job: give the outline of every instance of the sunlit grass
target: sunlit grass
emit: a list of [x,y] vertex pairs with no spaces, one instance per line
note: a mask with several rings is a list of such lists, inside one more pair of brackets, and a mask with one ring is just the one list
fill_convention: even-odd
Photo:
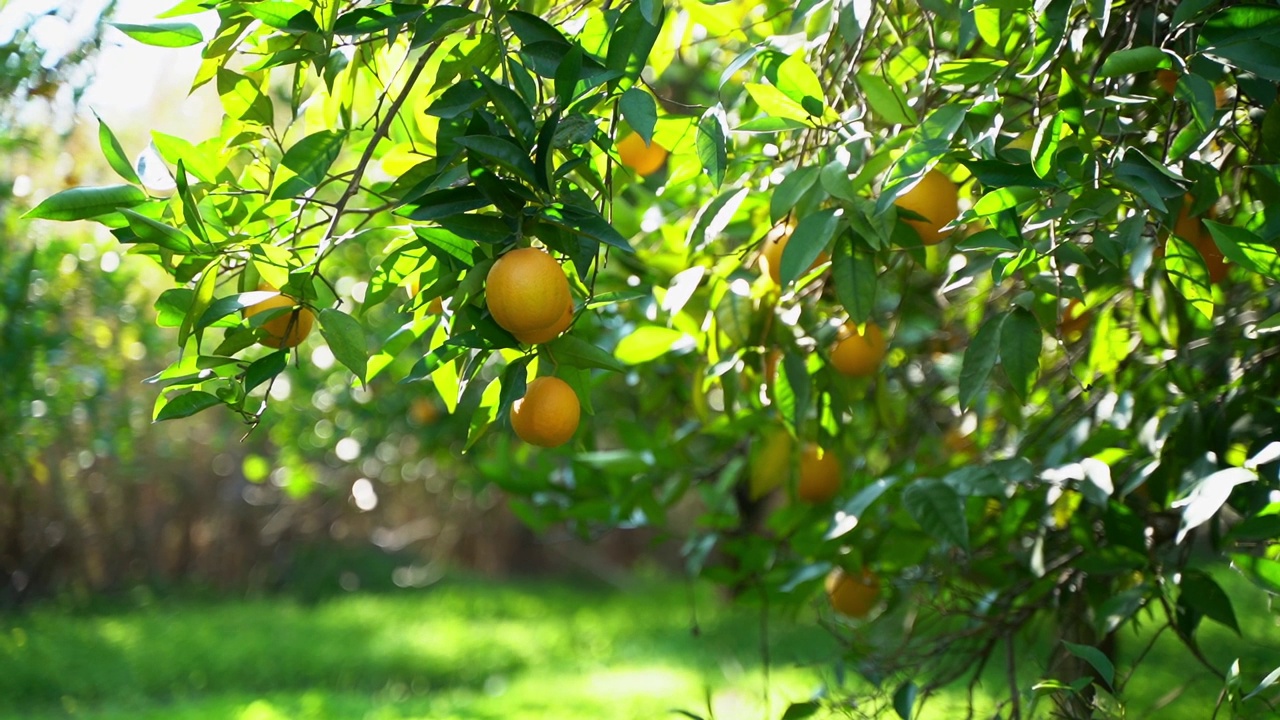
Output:
[[[165,600],[111,610],[69,611],[48,607],[0,620],[0,718],[123,720],[269,720],[554,718],[558,720],[679,717],[674,709],[714,718],[779,718],[789,703],[808,700],[833,674],[834,643],[805,611],[796,619],[772,618],[768,682],[760,654],[760,619],[756,609],[724,605],[706,588],[695,593],[679,583],[653,583],[624,593],[554,584],[495,584],[447,582],[428,590],[342,596],[309,604],[286,598],[218,602]],[[1203,720],[1221,686],[1167,632],[1126,691],[1132,716]],[[1208,621],[1199,636],[1206,655],[1225,669],[1237,656],[1252,682],[1279,663],[1276,622],[1258,596],[1239,593],[1236,603],[1244,638]],[[965,716],[969,700],[963,685],[931,697],[921,717],[950,720]],[[974,697],[981,717],[990,717],[994,697],[1005,696],[1003,671],[988,669]],[[1120,676],[1150,635],[1151,621],[1141,634],[1122,630]],[[1020,661],[1022,682],[1032,681],[1048,648],[1037,648]],[[1042,702],[1039,717],[1052,708]]]

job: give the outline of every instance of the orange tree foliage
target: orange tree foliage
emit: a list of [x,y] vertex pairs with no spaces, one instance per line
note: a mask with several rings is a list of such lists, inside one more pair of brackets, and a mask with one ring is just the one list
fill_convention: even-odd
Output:
[[[463,462],[506,491],[529,524],[567,523],[583,532],[616,525],[665,527],[675,505],[699,508],[685,545],[689,570],[775,604],[815,603],[849,650],[843,661],[879,686],[905,718],[937,687],[977,679],[994,652],[1049,620],[1059,640],[1028,662],[1008,661],[1006,713],[1018,717],[1044,697],[1072,716],[1114,712],[1132,668],[1117,668],[1116,634],[1146,620],[1166,625],[1224,685],[1220,704],[1245,715],[1270,703],[1271,667],[1231,667],[1200,652],[1196,633],[1206,621],[1240,630],[1232,599],[1215,580],[1215,565],[1244,574],[1260,594],[1280,593],[1276,348],[1280,170],[1280,8],[1199,0],[1114,3],[1104,0],[870,0],[378,3],[185,1],[152,25],[123,28],[142,43],[201,46],[204,61],[192,85],[214,84],[226,114],[218,136],[154,139],[175,180],[171,195],[141,186],[124,150],[104,125],[102,149],[124,184],[71,190],[44,199],[29,217],[102,222],[130,251],[151,256],[174,277],[159,306],[182,356],[159,374],[158,421],[222,407],[253,425],[272,422],[268,389],[279,374],[323,374],[294,349],[263,347],[265,314],[244,314],[276,289],[313,309],[319,329],[301,347],[326,345],[347,378],[387,394],[399,383],[429,383],[449,411],[469,419]],[[528,245],[548,249],[570,279],[573,318],[566,333],[530,347],[496,323],[485,304],[486,274],[502,254]],[[538,376],[559,377],[579,398],[583,420],[568,445],[549,451],[511,441],[510,408]],[[867,619],[838,619],[824,603],[823,580],[835,569],[882,578]],[[832,500],[795,502],[801,447],[822,446],[840,470]],[[841,374],[832,365],[833,344],[873,326],[888,348],[869,373]],[[213,7],[219,28],[207,38],[181,16]],[[757,262],[765,241],[790,235],[774,262]]]

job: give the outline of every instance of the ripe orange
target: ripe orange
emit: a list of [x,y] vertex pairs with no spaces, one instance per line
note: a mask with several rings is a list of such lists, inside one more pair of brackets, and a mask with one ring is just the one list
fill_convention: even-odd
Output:
[[748,479],[748,490],[751,500],[759,499],[784,483],[791,476],[793,440],[788,431],[781,427],[774,427],[764,431],[760,437],[752,440]]
[[[1211,283],[1218,283],[1225,279],[1230,267],[1200,217],[1190,216],[1188,210],[1193,203],[1193,198],[1187,194],[1173,225],[1173,233],[1187,241],[1197,249],[1202,257]],[[1164,251],[1162,246],[1156,254],[1157,257],[1164,257]]]
[[[294,308],[292,312],[279,313],[264,323],[260,327],[267,335],[258,341],[263,345],[274,348],[292,348],[300,344],[312,331],[315,319],[314,311],[299,305],[297,299],[284,295],[276,295],[244,309],[245,318],[250,319],[259,314],[278,308]],[[265,286],[265,290],[274,289]]]
[[546,328],[522,333],[513,333],[520,342],[527,345],[543,344],[549,342],[557,337],[571,326],[573,319],[573,305],[571,301],[566,307],[562,316],[554,323]]
[[825,582],[826,591],[832,608],[845,616],[858,619],[865,618],[875,606],[879,598],[881,588],[879,579],[875,574],[864,568],[857,576],[837,568],[828,575]]
[[935,169],[926,173],[914,187],[896,200],[895,206],[910,211],[928,219],[925,221],[903,218],[906,223],[916,230],[925,246],[939,244],[951,231],[943,231],[942,227],[959,215],[958,188],[946,175]]
[[511,425],[517,436],[526,443],[549,448],[560,446],[570,440],[578,428],[580,417],[580,403],[572,388],[560,379],[550,376],[537,378],[528,384],[524,396],[512,404],[510,415]]
[[813,504],[828,502],[838,494],[841,482],[839,462],[833,453],[810,442],[802,449],[800,463],[800,475],[797,487],[797,497],[802,501]]
[[865,334],[859,334],[856,324],[850,322],[841,327],[835,344],[830,351],[830,363],[839,372],[847,376],[864,377],[872,375],[883,361],[887,350],[887,343],[880,328],[875,323],[867,322],[865,328]]
[[1157,85],[1163,89],[1165,93],[1172,95],[1175,93],[1176,85],[1181,73],[1170,69],[1162,69],[1157,71],[1155,78]]
[[[790,226],[783,226],[780,231],[772,231],[767,235],[762,247],[759,259],[762,270],[766,272],[776,285],[781,285],[780,273],[782,256],[784,249],[791,238],[794,228]],[[822,253],[808,269],[811,270],[829,259],[829,254]]]
[[1071,299],[1067,306],[1063,311],[1062,318],[1058,326],[1059,336],[1065,339],[1073,340],[1079,338],[1089,326],[1091,318],[1085,306],[1078,299]]
[[536,248],[521,248],[506,253],[495,262],[486,277],[486,304],[493,318],[501,327],[514,334],[528,333],[545,330],[560,320],[571,300],[568,282],[559,264],[544,250]]
[[409,414],[412,421],[416,424],[422,426],[432,425],[439,418],[440,412],[435,403],[426,398],[418,397],[411,403]]
[[621,164],[631,169],[641,176],[648,176],[658,171],[666,161],[669,152],[657,142],[646,144],[643,138],[634,132],[619,140],[616,146]]

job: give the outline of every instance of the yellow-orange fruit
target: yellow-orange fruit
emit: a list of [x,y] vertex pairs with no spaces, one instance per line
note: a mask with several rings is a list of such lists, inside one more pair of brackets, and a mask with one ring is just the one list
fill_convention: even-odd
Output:
[[1091,318],[1085,306],[1078,299],[1071,299],[1064,311],[1058,327],[1060,337],[1067,339],[1075,339],[1082,335],[1091,322]]
[[641,176],[648,176],[658,171],[666,161],[669,152],[655,141],[647,144],[639,134],[631,133],[618,141],[616,147],[621,164],[631,169]]
[[520,342],[527,345],[533,345],[547,343],[554,339],[570,327],[573,320],[573,305],[571,301],[567,306],[562,316],[554,323],[546,328],[522,333],[513,333]]
[[293,312],[285,312],[276,315],[262,324],[261,328],[267,335],[258,341],[265,346],[275,348],[289,348],[298,346],[312,331],[315,319],[314,313],[308,308],[300,306],[295,298],[283,295],[276,295],[244,309],[244,315],[248,319],[265,312],[279,308],[294,308]]
[[800,461],[800,474],[797,486],[797,497],[802,501],[814,504],[827,502],[838,494],[840,487],[840,465],[833,452],[827,451],[815,444],[809,443],[802,449]]
[[510,418],[513,430],[520,439],[529,444],[550,448],[559,446],[569,441],[576,431],[580,420],[580,403],[572,388],[562,380],[550,376],[537,378],[528,384],[524,396],[512,404]]
[[879,598],[881,589],[879,579],[875,574],[864,568],[857,576],[840,569],[833,570],[826,578],[825,587],[832,609],[846,616],[857,619],[865,618],[875,606]]
[[[1224,280],[1229,271],[1228,263],[1201,219],[1196,216],[1191,216],[1188,211],[1194,201],[1189,194],[1184,196],[1184,201],[1174,222],[1173,233],[1192,244],[1201,255],[1211,282],[1218,283]],[[1165,253],[1163,245],[1156,251],[1156,257],[1163,257]]]
[[440,412],[435,403],[428,399],[419,397],[415,399],[410,406],[410,418],[415,424],[423,426],[431,425],[439,418]]
[[486,277],[486,304],[493,318],[501,327],[514,334],[545,330],[561,319],[565,307],[571,303],[568,281],[558,263],[546,252],[537,248],[521,248],[506,253],[495,262]]
[[925,245],[934,245],[939,243],[950,234],[951,230],[943,231],[944,226],[959,215],[958,186],[939,170],[931,170],[909,191],[896,200],[895,206],[913,212],[927,220],[923,221],[902,217],[906,223],[916,230]]
[[865,377],[874,374],[882,362],[887,351],[887,343],[880,328],[875,323],[867,322],[863,333],[859,333],[856,324],[850,322],[843,325],[838,333],[836,342],[830,352],[830,364],[839,372],[845,375],[857,377]]
[[[761,249],[759,261],[763,271],[767,273],[776,285],[781,285],[781,278],[780,274],[782,254],[793,233],[794,228],[787,226],[779,234],[771,233],[766,238]],[[822,253],[808,269],[811,270],[829,259],[828,253]]]

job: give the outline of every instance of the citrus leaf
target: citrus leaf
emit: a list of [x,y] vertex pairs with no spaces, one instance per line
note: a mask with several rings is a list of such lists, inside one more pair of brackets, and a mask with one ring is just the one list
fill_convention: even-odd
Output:
[[319,185],[323,180],[330,167],[340,154],[345,138],[345,133],[328,130],[308,135],[286,151],[281,161],[281,165],[293,171],[294,175],[278,185],[272,195],[272,199],[290,198],[297,197]]
[[125,208],[137,206],[148,201],[147,194],[137,187],[130,185],[117,185],[101,187],[82,187],[65,190],[46,198],[22,216],[27,219],[45,219],[63,221],[69,221],[93,218]]
[[219,398],[209,393],[201,391],[189,391],[174,398],[163,405],[154,416],[153,422],[158,422],[189,417],[209,408],[223,403]]
[[1107,55],[1098,73],[1100,78],[1111,78],[1128,76],[1160,69],[1174,68],[1174,62],[1171,56],[1159,48],[1152,46],[1145,46],[1136,48],[1121,50]]
[[491,161],[511,171],[530,185],[536,184],[536,171],[529,155],[511,140],[494,136],[471,135],[456,138],[455,142],[480,157]]
[[928,534],[967,550],[969,546],[969,535],[963,501],[953,488],[941,481],[933,479],[922,479],[914,482],[903,491],[902,502],[908,513],[921,527]]
[[877,118],[892,124],[915,125],[919,122],[916,112],[908,103],[900,88],[891,85],[881,77],[868,71],[862,71],[857,74],[857,85],[861,89],[870,108]]
[[1179,585],[1181,592],[1178,600],[1179,604],[1184,604],[1231,629],[1239,636],[1241,632],[1230,597],[1212,577],[1200,570],[1191,569],[1183,572]]
[[122,147],[117,138],[102,118],[94,113],[99,123],[98,133],[100,146],[104,156],[111,168],[125,180],[136,185],[141,183],[136,171],[128,160]]
[[566,334],[545,346],[550,354],[560,364],[572,367],[585,368],[597,368],[617,372],[625,372],[627,368],[606,351],[582,339],[571,334]]
[[853,236],[847,232],[838,236],[833,250],[831,272],[837,299],[844,307],[853,322],[862,323],[868,320],[874,308],[877,281],[876,266],[873,255],[855,248]]
[[775,223],[792,211],[802,196],[819,180],[820,168],[811,166],[796,169],[788,173],[781,182],[773,188],[770,200],[770,220]]
[[718,190],[723,182],[727,165],[727,142],[726,133],[727,122],[723,107],[717,104],[706,111],[698,122],[696,143],[698,155],[704,171]]
[[1193,307],[1207,319],[1213,319],[1214,303],[1210,279],[1203,258],[1195,247],[1181,238],[1171,234],[1166,243],[1165,269],[1172,285]]
[[1000,315],[987,320],[980,328],[965,351],[959,381],[959,400],[962,407],[968,409],[978,392],[983,389],[994,366],[998,355],[1001,329],[1007,315]]
[[842,221],[842,212],[836,209],[826,209],[806,215],[797,226],[783,249],[780,265],[780,282],[783,287],[788,286],[806,272],[820,256],[830,243]]
[[1033,315],[1024,309],[1017,309],[1008,314],[1001,328],[1000,335],[1000,362],[1015,392],[1020,399],[1026,399],[1030,385],[1038,369],[1038,364],[1041,351],[1041,327]]
[[110,23],[115,27],[137,41],[147,45],[172,48],[188,47],[203,42],[202,34],[196,25],[188,23],[156,23],[148,25],[144,25],[121,23]]
[[651,143],[653,133],[657,120],[657,105],[652,95],[638,88],[634,87],[625,91],[619,99],[619,107],[624,118],[634,131],[647,143]]
[[284,371],[287,365],[289,349],[282,349],[259,358],[251,363],[245,372],[244,389],[246,393],[252,392],[255,388]]
[[363,327],[360,323],[348,314],[332,308],[321,309],[318,317],[322,334],[335,358],[352,372],[364,384],[367,372],[368,356],[367,341]]
[[616,358],[625,364],[633,365],[651,361],[671,351],[693,347],[692,338],[682,331],[658,326],[643,326],[638,328],[619,342],[614,352]]

